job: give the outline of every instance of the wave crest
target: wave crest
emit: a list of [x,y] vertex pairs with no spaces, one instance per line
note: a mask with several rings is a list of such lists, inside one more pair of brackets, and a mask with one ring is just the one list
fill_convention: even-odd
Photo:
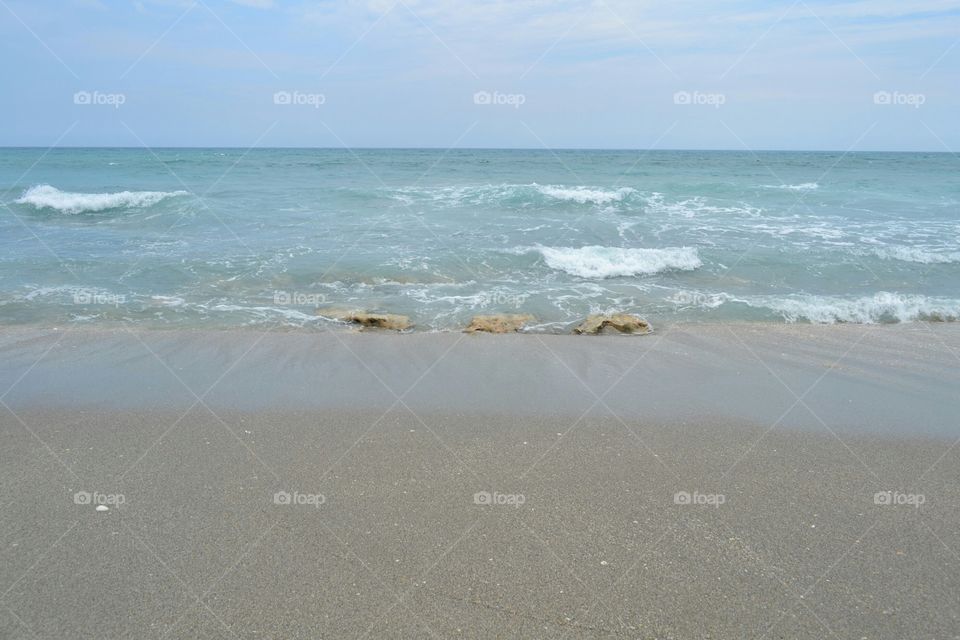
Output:
[[127,191],[111,193],[83,193],[62,191],[50,185],[43,184],[29,188],[15,203],[32,205],[38,210],[48,208],[62,213],[73,214],[102,211],[116,208],[149,207],[167,198],[189,194],[185,191],[166,192],[146,191],[133,192]]
[[960,300],[931,297],[920,295],[904,295],[880,291],[876,295],[850,299],[828,296],[804,296],[746,301],[749,306],[767,308],[779,313],[788,322],[806,321],[817,324],[851,323],[864,324],[892,323],[918,321],[960,321]]
[[810,183],[792,184],[770,185],[763,185],[764,188],[779,189],[794,191],[811,191],[819,189],[820,185],[815,182],[808,182]]
[[895,247],[887,247],[876,249],[874,252],[877,257],[888,260],[896,260],[924,264],[944,264],[960,262],[960,252],[944,253],[937,253],[916,247],[899,246]]
[[585,204],[589,203],[601,205],[621,201],[628,196],[636,192],[633,188],[626,187],[613,190],[594,189],[582,186],[574,187],[567,187],[548,185],[537,185],[532,185],[542,194],[555,199],[575,202],[579,204]]
[[605,247],[601,246],[585,246],[581,248],[561,247],[537,247],[549,267],[580,277],[597,279],[641,275],[649,275],[670,270],[693,270],[703,265],[695,247],[674,247],[658,249]]
[[436,205],[455,207],[483,205],[511,206],[548,205],[560,203],[590,204],[599,206],[616,204],[627,201],[638,192],[631,187],[612,188],[581,186],[526,184],[495,184],[434,187],[401,187],[387,190],[387,196],[408,205],[421,200]]

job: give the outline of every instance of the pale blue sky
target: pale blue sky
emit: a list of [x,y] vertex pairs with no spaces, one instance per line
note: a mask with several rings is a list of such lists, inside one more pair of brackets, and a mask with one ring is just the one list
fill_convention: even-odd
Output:
[[[960,0],[789,1],[499,0],[0,0],[0,53],[4,99],[0,101],[1,145],[475,147],[934,150],[960,150]],[[494,104],[477,104],[475,93],[488,91]]]

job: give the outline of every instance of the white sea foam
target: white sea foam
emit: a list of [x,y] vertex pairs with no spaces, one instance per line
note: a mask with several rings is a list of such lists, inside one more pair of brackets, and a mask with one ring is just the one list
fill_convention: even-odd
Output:
[[586,246],[581,248],[561,247],[537,247],[533,249],[540,252],[549,267],[583,278],[607,278],[638,275],[648,275],[670,270],[694,270],[702,265],[696,249],[691,247],[673,247],[658,249],[606,247],[602,246]]
[[765,188],[771,188],[795,191],[810,191],[819,189],[819,184],[815,182],[808,182],[810,183],[771,185],[761,185]]
[[110,290],[97,287],[87,287],[76,285],[36,286],[25,285],[29,290],[17,298],[26,301],[57,299],[76,301],[82,301],[86,299],[103,298],[121,298],[122,294],[116,294]]
[[180,307],[187,303],[183,298],[175,296],[153,295],[150,298],[151,303],[155,305],[169,307]]
[[733,203],[720,201],[713,201],[717,204],[710,204],[706,198],[698,196],[676,200],[667,200],[664,194],[659,192],[654,192],[643,196],[647,211],[653,213],[662,213],[672,216],[687,218],[722,215],[726,218],[733,216],[745,216],[753,218],[762,214],[762,209],[744,202]]
[[736,299],[726,292],[711,293],[692,290],[678,290],[666,299],[678,308],[687,308],[714,309],[723,305],[727,302]]
[[302,312],[293,308],[266,306],[250,306],[220,303],[210,306],[199,304],[198,308],[204,311],[226,312],[243,314],[251,317],[249,324],[255,324],[259,322],[269,322],[280,321],[293,326],[301,326],[322,321],[322,316]]
[[33,205],[37,209],[53,209],[62,213],[73,214],[104,211],[110,209],[130,207],[149,207],[169,197],[188,195],[186,191],[165,192],[145,191],[136,192],[126,191],[111,193],[89,193],[65,192],[45,184],[31,187],[16,203]]
[[960,252],[950,252],[940,253],[916,247],[900,246],[892,246],[888,247],[881,247],[874,250],[874,254],[882,259],[895,260],[925,264],[943,264],[960,262]]
[[582,204],[608,205],[623,201],[637,191],[628,187],[613,189],[606,189],[598,187],[530,184],[505,184],[494,184],[435,187],[403,187],[392,190],[389,196],[407,205],[420,200],[443,206],[456,206],[512,202],[516,204],[531,203],[541,196],[560,201]]
[[769,297],[753,297],[741,301],[753,307],[767,308],[779,313],[788,322],[807,321],[820,324],[849,323],[868,324],[906,322],[921,320],[944,321],[955,321],[960,319],[960,300],[925,296],[880,292],[875,295],[855,298],[845,298],[833,296],[794,296],[781,298]]
[[632,188],[625,187],[614,190],[595,189],[581,186],[575,187],[569,187],[549,185],[537,185],[533,185],[542,194],[559,200],[572,201],[581,204],[591,203],[596,204],[608,204],[621,201],[626,197],[635,192]]

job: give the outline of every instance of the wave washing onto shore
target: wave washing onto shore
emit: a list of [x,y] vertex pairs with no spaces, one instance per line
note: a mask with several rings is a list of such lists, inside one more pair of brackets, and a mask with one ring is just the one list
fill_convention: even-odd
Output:
[[112,209],[134,207],[138,208],[152,206],[167,198],[188,195],[187,191],[161,192],[151,191],[103,193],[64,192],[50,185],[43,184],[28,189],[15,203],[32,205],[38,210],[46,208],[53,209],[61,213],[74,214],[105,211]]
[[943,264],[956,263],[960,262],[960,252],[939,253],[916,247],[900,246],[895,247],[887,247],[879,248],[874,251],[874,255],[882,259],[893,260],[923,264]]
[[817,324],[851,323],[860,324],[882,324],[917,321],[936,321],[943,322],[960,320],[960,300],[916,295],[902,295],[893,293],[881,292],[873,296],[854,298],[846,298],[830,296],[794,296],[783,298],[758,297],[739,301],[754,307],[770,309],[780,314],[788,322],[806,321]]
[[[376,312],[404,314],[410,318],[416,331],[460,331],[476,313],[528,313],[535,319],[523,330],[536,333],[562,333],[590,314],[632,313],[651,320],[656,325],[666,322],[666,316],[689,320],[700,317],[720,322],[739,317],[768,321],[774,319],[789,323],[835,324],[895,324],[921,321],[960,322],[960,299],[880,292],[871,296],[850,297],[806,295],[740,296],[696,290],[676,290],[664,299],[648,294],[663,288],[626,290],[613,283],[596,281],[577,284],[576,294],[568,294],[561,282],[539,289],[503,288],[470,295],[471,286],[446,284],[428,285],[391,283],[373,295],[393,297],[391,302],[376,306]],[[208,326],[288,327],[307,328],[339,323],[337,314],[324,312],[366,308],[357,291],[368,288],[338,284],[325,287],[330,293],[314,291],[289,297],[289,292],[211,299],[95,287],[58,286],[27,289],[12,296],[0,296],[0,306],[7,314],[57,308],[64,314],[60,322],[79,324],[106,322],[136,323],[146,319],[165,327],[203,322]],[[743,309],[753,310],[744,316]]]
[[653,274],[671,270],[690,271],[699,268],[702,264],[696,248],[688,247],[674,247],[659,249],[606,247],[602,246],[586,246],[581,248],[561,247],[537,247],[532,249],[540,252],[549,267],[583,278],[609,278]]
[[[207,149],[61,149],[51,151],[0,149],[0,176],[12,216],[0,217],[0,325],[127,324],[150,328],[327,327],[317,309],[338,308],[409,316],[416,331],[463,330],[475,315],[514,314],[535,316],[524,331],[567,332],[571,325],[595,313],[637,313],[659,328],[675,322],[886,323],[960,318],[960,221],[956,178],[960,160],[949,154],[847,154],[838,166],[836,153],[658,152],[443,150]],[[171,180],[171,165],[190,187]]]

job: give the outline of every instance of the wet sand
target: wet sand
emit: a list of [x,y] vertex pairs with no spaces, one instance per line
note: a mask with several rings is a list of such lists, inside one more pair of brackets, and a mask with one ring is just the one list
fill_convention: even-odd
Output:
[[549,637],[586,638],[954,638],[960,633],[960,463],[959,326],[918,324],[895,327],[684,326],[645,337],[397,335],[49,331],[9,330],[0,334],[1,387],[0,446],[0,638],[150,638]]

